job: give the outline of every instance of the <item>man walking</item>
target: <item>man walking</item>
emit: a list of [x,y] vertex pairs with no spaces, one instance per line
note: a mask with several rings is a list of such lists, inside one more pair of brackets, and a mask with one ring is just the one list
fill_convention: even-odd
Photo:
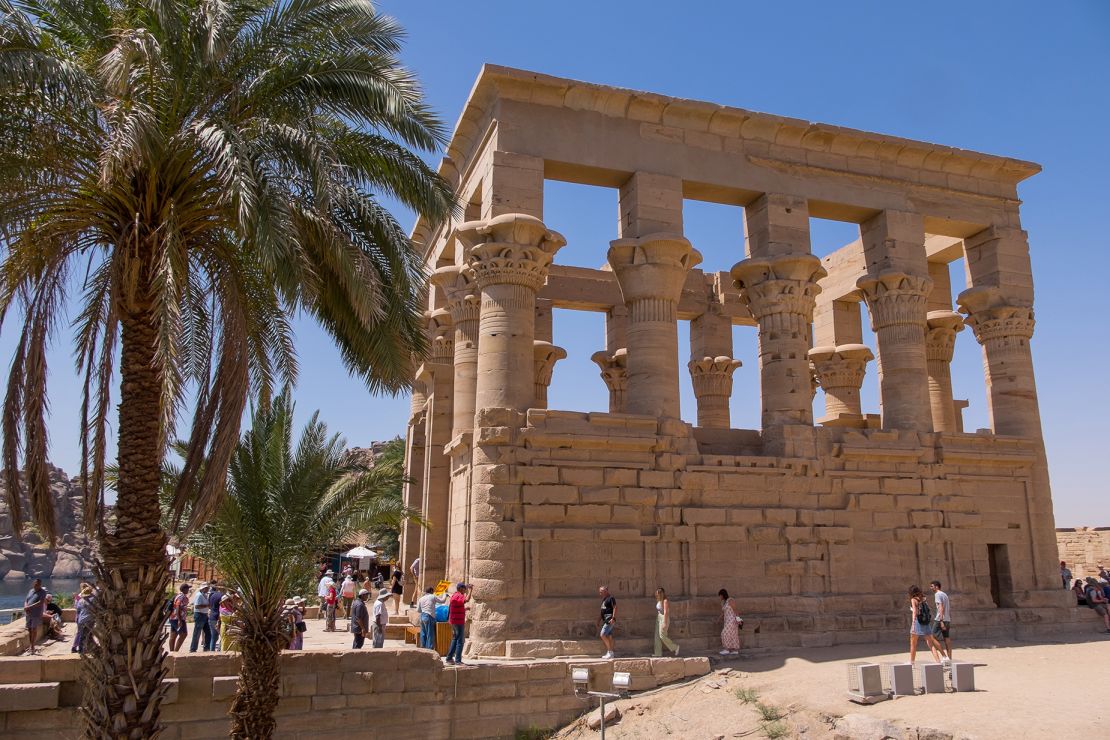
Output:
[[952,656],[950,637],[950,601],[948,596],[941,588],[941,581],[933,580],[930,585],[934,594],[935,604],[935,616],[932,630],[933,636],[938,644],[943,644],[943,653],[942,662],[951,662]]
[[362,649],[366,635],[370,630],[369,613],[365,602],[370,593],[365,589],[359,591],[356,599],[352,604],[350,611],[350,627],[354,636],[353,641],[352,649]]
[[204,651],[209,651],[211,642],[211,634],[208,616],[209,607],[208,592],[210,588],[209,583],[202,583],[198,588],[192,600],[194,619],[194,626],[193,635],[189,652],[193,653],[197,652],[199,641],[203,634],[203,641],[202,646]]
[[46,592],[42,585],[41,579],[35,579],[31,589],[28,593],[24,603],[25,626],[28,634],[30,648],[29,653],[34,656],[37,636],[42,624],[46,603]]
[[334,582],[326,585],[326,593],[321,604],[321,613],[326,613],[326,617],[325,632],[335,632],[335,626],[336,616],[338,601],[338,591]]
[[609,659],[614,658],[614,645],[613,632],[616,615],[616,601],[606,586],[601,586],[598,591],[603,600],[597,625],[599,629],[599,637],[606,649],[604,658]]
[[215,651],[219,649],[220,619],[219,609],[223,594],[216,580],[209,581],[208,605],[209,641],[206,650]]
[[357,592],[358,588],[352,575],[349,574],[345,576],[341,586],[340,595],[342,600],[343,610],[343,614],[349,613],[350,609]]
[[421,559],[417,556],[410,565],[410,572],[412,576],[414,599],[416,594],[419,594],[420,584]]
[[392,593],[387,589],[383,588],[379,592],[373,607],[372,634],[372,645],[375,649],[384,647],[385,631],[388,621],[388,609],[385,602]]
[[435,596],[433,587],[429,586],[417,602],[417,606],[420,616],[421,638],[421,647],[436,650],[436,622],[435,613],[437,604],[443,604],[446,600],[446,593],[441,597]]
[[327,569],[321,578],[318,583],[317,594],[321,605],[321,609],[317,618],[321,618],[325,616],[324,604],[327,593],[327,589],[329,585],[334,585],[334,573],[331,569]]

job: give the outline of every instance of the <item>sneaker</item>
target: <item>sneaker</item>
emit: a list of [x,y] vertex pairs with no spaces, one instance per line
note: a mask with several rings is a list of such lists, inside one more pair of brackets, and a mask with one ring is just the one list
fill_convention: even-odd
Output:
[[680,646],[676,646],[675,650],[674,651],[674,655],[675,657],[679,656],[680,650]]
[[729,652],[732,655],[739,655],[739,651],[738,650],[734,650]]
[[449,658],[445,660],[445,664],[450,665],[455,665],[455,661]]
[[610,651],[604,654],[603,659],[613,659],[614,657],[614,653]]
[[726,649],[723,649],[719,651],[719,655],[726,655],[730,654],[730,651]]
[[456,661],[455,664],[457,666],[461,666],[466,665],[463,661],[459,660],[460,661]]

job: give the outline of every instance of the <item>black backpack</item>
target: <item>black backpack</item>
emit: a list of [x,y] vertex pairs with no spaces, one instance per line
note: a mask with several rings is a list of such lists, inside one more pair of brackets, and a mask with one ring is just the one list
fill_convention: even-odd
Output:
[[928,603],[922,598],[918,606],[917,620],[919,624],[926,625],[930,624],[932,616]]

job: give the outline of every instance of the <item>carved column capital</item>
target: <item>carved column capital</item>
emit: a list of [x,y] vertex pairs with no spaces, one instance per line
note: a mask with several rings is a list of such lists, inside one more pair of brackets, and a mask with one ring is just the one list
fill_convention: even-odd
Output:
[[1021,304],[1015,301],[1008,301],[998,288],[987,286],[971,288],[961,293],[957,300],[959,308],[967,315],[966,324],[972,328],[980,345],[1002,345],[1015,344],[1022,346],[1030,340],[1034,332],[1035,324],[1034,309],[1030,306]]
[[807,323],[812,320],[816,297],[822,290],[816,282],[827,275],[819,258],[811,254],[792,254],[768,258],[750,258],[737,263],[730,272],[741,298],[757,320],[773,315],[786,313],[805,317]]
[[731,396],[732,390],[732,378],[734,371],[742,365],[741,361],[725,356],[705,357],[699,360],[691,360],[688,364],[695,396],[700,397],[708,395],[716,395]]
[[624,300],[630,307],[636,320],[636,304],[643,300],[678,302],[688,271],[701,262],[701,256],[685,237],[677,234],[657,233],[638,238],[625,238],[612,241],[606,257],[616,277]]
[[912,275],[898,271],[885,271],[877,275],[861,277],[856,284],[868,305],[872,328],[875,332],[883,328],[897,326],[922,325],[925,319],[927,302],[934,281],[927,276]]
[[963,330],[964,323],[961,315],[951,311],[932,311],[927,314],[926,349],[926,356],[928,361],[951,362],[953,355],[956,338],[956,334]]
[[567,352],[562,348],[545,341],[534,341],[533,345],[534,349],[535,385],[536,408],[546,408],[547,400],[547,392],[552,379],[554,366],[557,361],[566,358]]
[[452,364],[453,360],[454,342],[453,324],[450,313],[444,309],[440,309],[425,313],[430,347],[429,358],[431,362],[439,364]]
[[861,406],[860,391],[865,375],[867,363],[875,358],[867,346],[859,344],[847,344],[836,346],[815,347],[808,352],[815,379],[825,392],[826,414],[819,422],[825,425],[854,426],[862,425],[864,419]]
[[475,279],[473,269],[467,265],[440,267],[429,277],[432,283],[443,289],[446,299],[446,309],[456,324],[468,321],[478,321],[480,314],[480,290]]
[[624,411],[624,394],[626,390],[628,377],[627,368],[627,349],[621,348],[612,353],[604,351],[595,352],[590,358],[599,367],[601,376],[610,392],[610,413],[619,413]]
[[454,235],[463,247],[467,266],[473,271],[474,278],[479,288],[504,284],[519,285],[537,292],[545,283],[548,269],[555,254],[566,242],[562,235],[547,228],[540,219],[524,214],[506,214],[484,221],[465,222],[456,228]]

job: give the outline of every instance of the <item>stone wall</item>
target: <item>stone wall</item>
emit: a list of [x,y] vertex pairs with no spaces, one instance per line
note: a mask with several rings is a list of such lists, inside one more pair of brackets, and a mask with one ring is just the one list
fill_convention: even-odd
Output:
[[1097,576],[1099,564],[1110,567],[1110,527],[1080,527],[1078,528],[1057,528],[1056,535],[1060,560],[1065,561],[1072,572],[1074,578],[1083,578],[1087,576]]
[[[286,651],[281,655],[282,695],[276,710],[279,738],[319,738],[322,732],[355,739],[406,736],[425,738],[483,738],[512,737],[517,729],[551,729],[565,724],[595,704],[574,696],[568,661],[502,663],[447,670],[431,651],[412,649],[366,650],[358,652]],[[0,736],[10,740],[79,736],[81,695],[78,679],[79,656],[44,658],[8,658],[0,660]],[[235,653],[170,656],[167,661],[169,693],[162,710],[166,740],[227,737],[229,727],[228,710],[236,689],[240,658]],[[630,671],[634,690],[646,689],[710,672],[708,658],[657,659],[572,662],[591,667],[591,688],[610,688],[612,671]]]

